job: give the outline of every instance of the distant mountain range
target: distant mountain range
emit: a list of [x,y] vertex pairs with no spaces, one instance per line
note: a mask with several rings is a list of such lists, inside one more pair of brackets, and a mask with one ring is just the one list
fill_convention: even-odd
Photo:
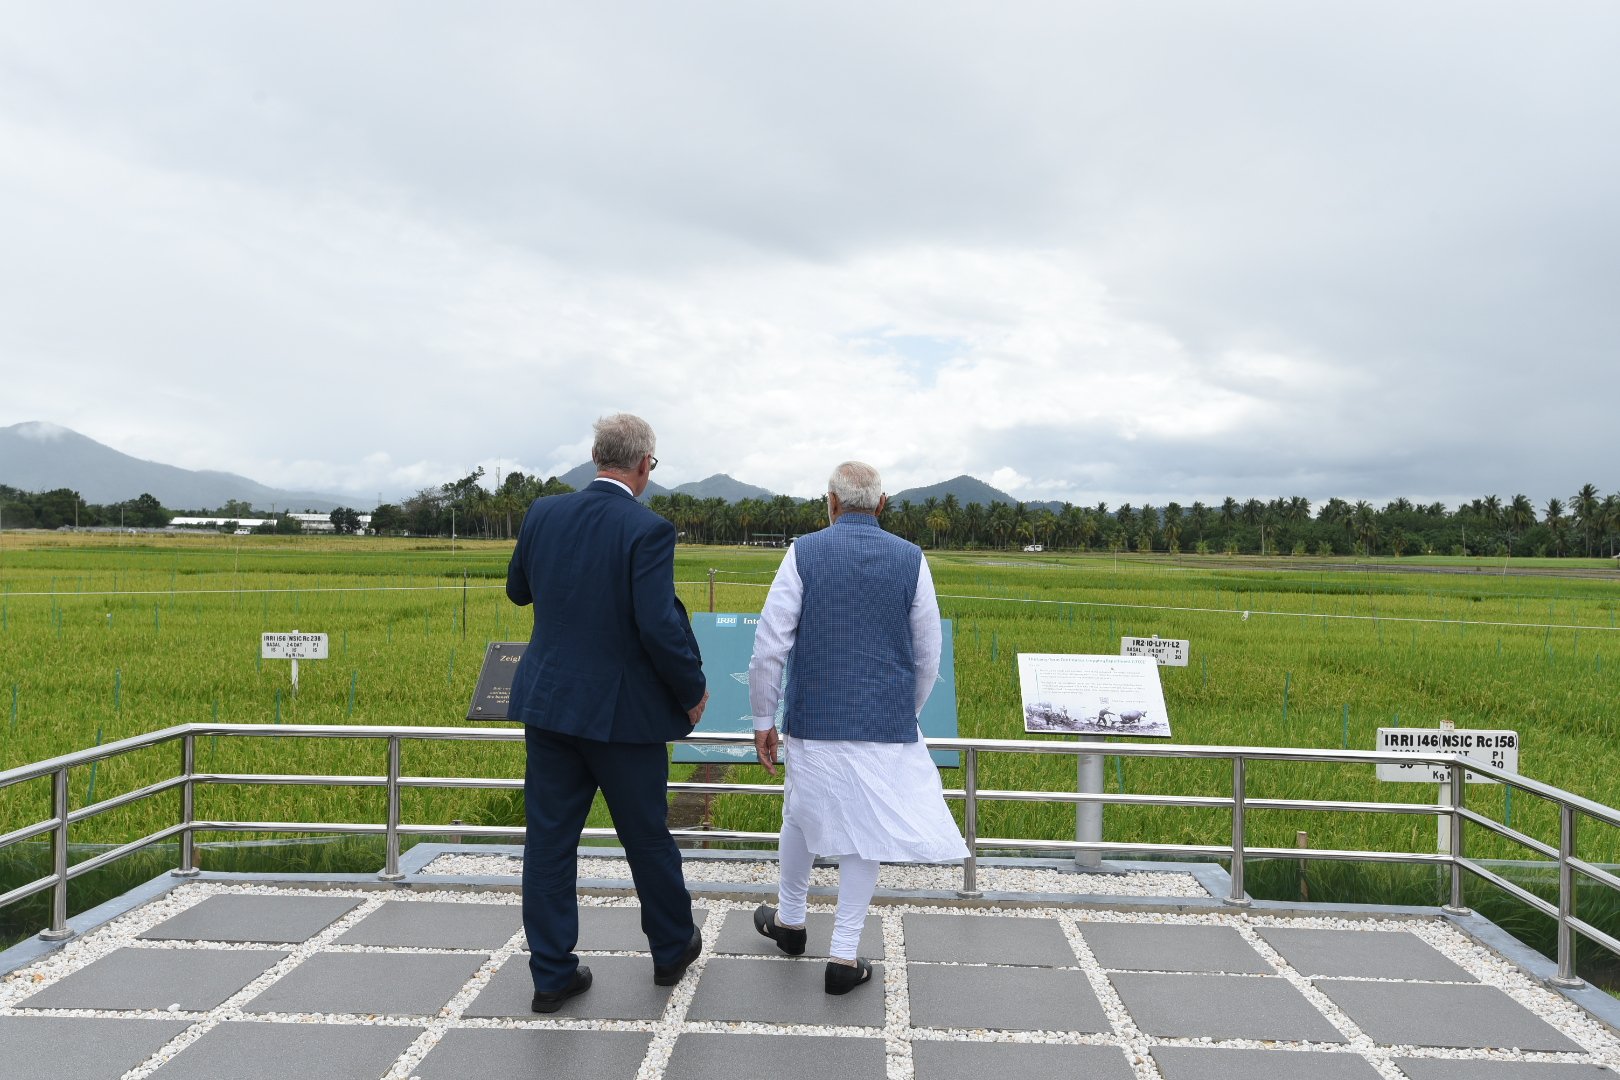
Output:
[[334,494],[280,490],[228,472],[190,470],[136,458],[113,449],[69,429],[51,423],[27,422],[0,428],[0,483],[25,491],[41,492],[64,488],[75,489],[88,504],[119,503],[149,492],[167,509],[217,508],[234,499],[248,501],[256,508],[327,512],[355,501]]
[[[702,480],[680,484],[671,490],[651,481],[642,496],[643,500],[655,495],[686,494],[698,499],[722,498],[730,504],[750,498],[769,500],[776,495],[767,489],[739,481],[725,474],[715,474]],[[586,462],[561,475],[558,479],[576,489],[582,488],[595,478],[597,471],[594,463]]]
[[[132,457],[59,425],[29,421],[0,429],[0,483],[25,491],[76,490],[87,503],[111,504],[149,493],[169,509],[217,508],[230,500],[243,500],[264,511],[272,507],[326,512],[355,500],[337,494],[280,490],[232,473],[190,470]],[[967,474],[940,483],[902,490],[890,496],[891,504],[920,503],[954,494],[960,504],[1018,503],[1013,497]],[[651,482],[642,498],[679,493],[702,499],[721,498],[731,504],[746,499],[772,500],[777,493],[721,473],[670,488]],[[557,478],[578,490],[595,478],[596,467],[587,461]],[[1029,503],[1056,509],[1061,503]]]

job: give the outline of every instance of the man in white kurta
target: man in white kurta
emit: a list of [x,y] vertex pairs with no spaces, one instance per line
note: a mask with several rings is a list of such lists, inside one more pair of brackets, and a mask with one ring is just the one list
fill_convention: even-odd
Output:
[[[779,740],[787,749],[778,910],[756,912],[756,926],[790,952],[802,952],[809,875],[815,855],[840,858],[839,901],[827,975],[827,992],[843,993],[870,977],[870,966],[856,955],[880,862],[933,862],[965,858],[966,847],[943,799],[941,783],[916,721],[937,679],[941,646],[939,613],[932,577],[919,549],[878,527],[884,499],[876,469],[851,461],[835,469],[829,483],[829,529],[800,538],[785,554],[762,611],[749,670],[751,709],[759,758],[773,773]],[[778,737],[774,718],[785,699],[783,733]]]

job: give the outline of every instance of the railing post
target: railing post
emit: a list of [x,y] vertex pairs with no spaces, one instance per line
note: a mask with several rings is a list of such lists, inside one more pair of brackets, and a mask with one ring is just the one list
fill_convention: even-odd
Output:
[[977,750],[970,748],[964,751],[964,784],[965,796],[964,819],[967,854],[963,864],[963,887],[956,893],[961,899],[976,899],[983,895],[977,887],[976,876],[977,807]]
[[1585,984],[1576,973],[1577,938],[1569,921],[1576,914],[1576,899],[1574,870],[1570,863],[1575,851],[1576,811],[1572,805],[1560,804],[1561,820],[1559,851],[1559,890],[1557,944],[1557,975],[1550,980],[1553,985],[1566,988],[1576,988]]
[[193,877],[201,873],[195,858],[194,831],[190,828],[195,819],[194,798],[195,751],[195,735],[187,733],[182,739],[181,768],[184,781],[181,790],[181,824],[187,826],[180,836],[180,865],[170,873],[173,877]]
[[389,737],[388,744],[387,810],[385,869],[378,875],[381,880],[390,881],[400,880],[405,876],[399,871],[400,849],[399,827],[401,814],[400,809],[401,741],[398,735]]
[[1470,911],[1465,904],[1463,895],[1464,873],[1463,865],[1464,851],[1462,810],[1465,802],[1465,768],[1461,762],[1454,761],[1450,768],[1450,806],[1449,855],[1450,883],[1449,902],[1441,909],[1452,915],[1469,915]]
[[61,768],[52,772],[52,798],[53,816],[57,823],[52,833],[53,871],[54,882],[52,893],[50,924],[48,928],[40,932],[39,937],[46,940],[60,940],[73,936],[73,931],[67,927],[68,907],[68,769]]
[[717,570],[711,567],[708,571],[709,602],[708,609],[710,613],[714,613],[716,609],[715,582]]
[[1232,765],[1233,806],[1232,821],[1232,855],[1229,878],[1231,882],[1230,893],[1222,902],[1234,906],[1248,906],[1251,902],[1245,893],[1244,878],[1244,853],[1246,846],[1245,829],[1246,761],[1241,755],[1234,755]]

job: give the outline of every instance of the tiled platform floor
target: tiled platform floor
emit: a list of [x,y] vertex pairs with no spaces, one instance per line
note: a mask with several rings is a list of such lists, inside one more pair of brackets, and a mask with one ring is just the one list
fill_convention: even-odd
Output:
[[[1599,1080],[1620,1070],[1620,1039],[1574,1006],[1439,919],[1388,919],[1357,924],[1237,913],[1151,915],[1069,908],[973,909],[875,905],[862,950],[879,962],[875,982],[841,998],[821,993],[822,960],[783,958],[750,927],[754,899],[700,899],[705,954],[677,988],[655,987],[634,898],[584,898],[580,952],[596,976],[593,988],[548,1017],[533,1015],[517,897],[509,892],[314,891],[212,883],[185,885],[0,980],[0,1074],[10,1080],[213,1080],[305,1076],[336,1079],[572,1076],[594,1080],[740,1080],[838,1077],[850,1080],[1219,1080]],[[825,943],[830,915],[812,916],[812,950]]]

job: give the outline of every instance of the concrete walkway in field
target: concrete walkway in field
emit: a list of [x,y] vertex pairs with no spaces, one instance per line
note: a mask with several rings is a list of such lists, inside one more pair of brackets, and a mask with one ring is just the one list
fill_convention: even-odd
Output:
[[1542,984],[1550,969],[1483,920],[1419,910],[1223,906],[1217,897],[1107,897],[1109,874],[1074,875],[1071,892],[1007,894],[964,903],[946,891],[886,889],[872,909],[861,951],[877,964],[873,983],[837,998],[820,989],[831,918],[823,891],[813,898],[809,956],[789,959],[752,929],[752,909],[773,896],[757,883],[706,883],[689,853],[705,951],[677,987],[655,987],[633,892],[602,878],[582,884],[580,959],[594,971],[594,987],[547,1017],[534,1014],[514,881],[423,873],[435,851],[418,848],[400,885],[356,877],[267,882],[237,877],[156,880],[117,904],[75,920],[83,932],[58,948],[31,941],[0,955],[0,1075],[12,1080],[212,1080],[298,1076],[349,1078],[575,1077],[596,1080],[727,1080],[836,1078],[852,1080],[1216,1080],[1595,1080],[1620,1070],[1614,1001],[1594,990],[1560,994]]

